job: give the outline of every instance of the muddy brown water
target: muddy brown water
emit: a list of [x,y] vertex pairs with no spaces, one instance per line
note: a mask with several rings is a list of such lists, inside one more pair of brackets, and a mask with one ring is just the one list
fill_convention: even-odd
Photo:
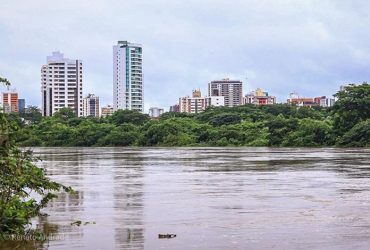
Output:
[[[42,245],[47,249],[270,249],[370,249],[370,149],[363,149],[233,148],[35,148],[34,152],[44,160],[39,164],[46,168],[48,174],[52,179],[71,186],[77,191],[74,195],[62,194],[45,209],[50,216],[34,220],[42,227],[54,230],[51,238]],[[157,234],[177,234],[173,239],[159,239]],[[82,221],[80,226],[70,224],[78,220]]]

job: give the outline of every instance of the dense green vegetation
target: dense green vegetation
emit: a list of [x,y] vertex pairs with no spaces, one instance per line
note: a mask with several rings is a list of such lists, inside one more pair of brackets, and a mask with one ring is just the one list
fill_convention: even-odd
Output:
[[106,118],[77,118],[70,109],[63,109],[52,117],[41,117],[35,108],[28,109],[27,114],[16,115],[12,114],[9,118],[18,124],[19,128],[16,134],[17,141],[24,146],[305,146],[309,147],[328,146],[352,146],[361,147],[370,146],[370,84],[365,83],[358,85],[351,85],[336,94],[338,100],[333,108],[328,109],[317,107],[293,107],[281,104],[257,107],[252,105],[248,105],[229,108],[225,107],[211,108],[202,113],[195,115],[180,113],[166,113],[158,120],[150,120],[147,115],[131,111],[121,110]]
[[[7,115],[0,113],[0,241],[9,240],[14,238],[19,239],[24,239],[21,237],[29,237],[31,233],[36,239],[44,240],[43,234],[35,230],[30,228],[31,219],[36,216],[41,215],[41,209],[46,206],[51,199],[55,198],[58,191],[63,190],[67,192],[72,192],[71,188],[62,185],[47,178],[44,169],[34,165],[37,160],[33,155],[31,151],[25,150],[20,150],[15,143],[15,138],[17,134],[17,130],[21,124],[18,116],[13,114]],[[0,83],[10,85],[9,81],[0,77]],[[15,244],[13,249],[16,249],[22,245]]]

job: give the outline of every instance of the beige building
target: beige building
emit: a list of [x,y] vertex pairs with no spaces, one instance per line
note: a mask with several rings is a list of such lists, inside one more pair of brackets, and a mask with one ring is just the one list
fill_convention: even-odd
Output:
[[298,93],[290,93],[289,97],[287,100],[287,104],[297,106],[308,106],[306,107],[318,106],[318,104],[316,103],[314,98],[301,97]]
[[108,105],[101,108],[101,117],[104,117],[112,115],[114,112],[113,107],[110,105]]
[[192,95],[191,97],[188,96],[179,98],[179,110],[180,112],[191,113],[199,113],[204,111],[207,107],[216,106],[224,106],[224,96],[220,96],[202,97],[201,94],[200,90],[193,90]]
[[289,97],[287,100],[287,104],[296,106],[300,107],[301,106],[312,107],[314,106],[329,107],[333,106],[335,104],[335,100],[334,98],[330,98],[325,96],[321,96],[312,98],[302,97],[299,96],[298,93],[290,93]]

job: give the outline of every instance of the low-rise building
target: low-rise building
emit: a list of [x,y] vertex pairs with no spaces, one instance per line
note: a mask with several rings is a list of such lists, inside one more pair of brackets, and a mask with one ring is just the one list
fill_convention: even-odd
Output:
[[318,97],[314,98],[316,104],[317,103],[319,106],[324,107],[332,107],[334,105],[335,101],[335,99],[333,98],[329,98],[325,96],[320,96],[322,97]]
[[330,107],[334,105],[335,101],[335,99],[333,98],[328,98],[325,96],[317,97],[313,98],[301,97],[296,93],[292,93],[291,92],[290,97],[287,101],[287,103],[290,105],[301,106],[311,107],[316,106],[326,107]]
[[113,106],[109,105],[102,107],[101,110],[101,117],[106,117],[112,115],[114,113]]
[[306,107],[318,106],[318,105],[313,98],[300,97],[298,93],[290,93],[289,97],[287,100],[287,104],[291,105],[300,106],[308,106]]
[[202,97],[201,94],[200,90],[193,90],[192,95],[192,97],[186,96],[188,97],[183,97],[179,98],[179,110],[180,112],[191,113],[199,113],[204,111],[207,107],[214,106],[224,106],[225,104],[225,100],[223,96]]
[[158,118],[164,113],[164,109],[162,108],[155,107],[151,107],[149,110],[149,116],[152,118]]
[[267,93],[269,92],[265,92],[261,89],[259,88],[254,91],[253,91],[246,95],[245,96],[243,99],[243,104],[252,104],[260,106],[261,105],[266,105],[275,104],[276,102],[276,98],[275,96],[271,96]]

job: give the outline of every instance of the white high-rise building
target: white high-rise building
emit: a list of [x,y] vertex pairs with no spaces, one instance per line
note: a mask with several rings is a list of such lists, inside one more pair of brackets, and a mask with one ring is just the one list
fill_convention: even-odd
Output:
[[88,94],[83,100],[83,116],[88,117],[86,116],[98,117],[100,116],[100,112],[99,97],[94,95],[95,94]]
[[113,105],[114,111],[121,109],[135,110],[143,112],[144,105],[143,101],[144,97],[143,84],[142,61],[142,45],[132,43],[125,41],[118,41],[118,44],[113,46]]
[[51,116],[62,108],[67,107],[71,108],[78,117],[83,115],[82,99],[83,100],[82,94],[83,90],[83,79],[82,75],[83,69],[81,60],[73,60],[65,58],[63,54],[59,52],[53,52],[52,55],[47,57],[47,64],[42,66],[41,71],[42,112],[43,116]]

